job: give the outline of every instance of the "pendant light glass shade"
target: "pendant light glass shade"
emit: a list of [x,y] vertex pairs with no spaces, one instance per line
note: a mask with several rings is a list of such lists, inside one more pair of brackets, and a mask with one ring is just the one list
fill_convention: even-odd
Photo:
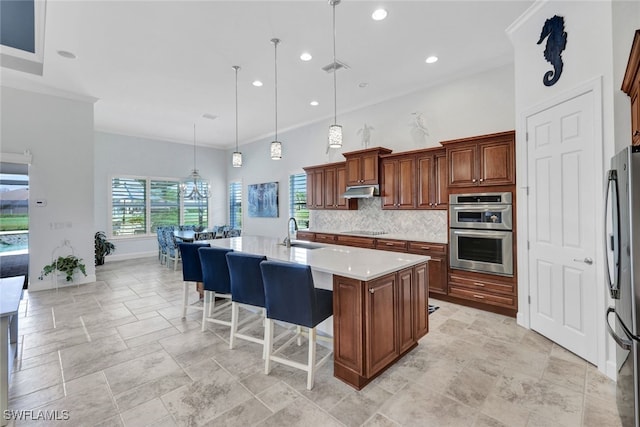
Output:
[[195,123],[194,125],[194,167],[190,175],[185,178],[179,186],[179,190],[185,199],[200,200],[211,197],[210,186],[200,175],[196,166],[196,144]]
[[238,168],[242,166],[242,154],[238,148],[238,72],[240,68],[239,66],[235,66],[231,67],[235,70],[235,105],[236,109],[235,114],[235,135],[236,149],[234,153],[233,151],[232,158],[232,167]]
[[276,160],[281,159],[282,155],[282,143],[278,141],[278,133],[277,129],[278,125],[278,115],[277,110],[278,106],[277,99],[277,46],[281,40],[274,38],[270,41],[274,46],[274,57],[275,79],[275,139],[271,142],[270,147],[270,155],[271,159]]
[[342,126],[337,124],[337,68],[338,70],[336,59],[336,36],[335,13],[335,8],[340,2],[340,0],[329,0],[329,4],[332,6],[333,28],[333,68],[334,90],[334,124],[329,126],[328,143],[330,148],[341,148],[343,143],[342,136]]

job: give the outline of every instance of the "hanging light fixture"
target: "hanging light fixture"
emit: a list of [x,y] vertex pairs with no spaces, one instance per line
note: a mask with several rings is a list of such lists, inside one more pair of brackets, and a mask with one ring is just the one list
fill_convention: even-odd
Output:
[[239,66],[231,66],[235,71],[235,104],[236,108],[235,113],[235,135],[236,149],[234,153],[233,151],[232,158],[232,166],[237,168],[242,166],[242,154],[238,148],[238,72],[240,68]]
[[278,135],[277,131],[278,121],[277,106],[278,108],[277,99],[277,46],[281,40],[274,38],[270,40],[274,47],[274,53],[275,75],[275,139],[271,142],[270,149],[270,153],[271,159],[276,160],[281,159],[282,155],[282,143],[278,139]]
[[336,59],[336,35],[335,12],[335,7],[339,4],[341,0],[329,0],[329,4],[332,6],[333,14],[333,69],[334,91],[334,123],[329,128],[328,142],[330,148],[342,148],[342,126],[337,124],[337,79],[336,75],[338,70]]
[[[194,123],[194,167],[190,175],[183,180],[179,187],[181,194],[183,194],[185,199],[200,200],[211,197],[209,184],[201,177],[196,166],[196,128]],[[186,193],[190,190],[190,193]]]

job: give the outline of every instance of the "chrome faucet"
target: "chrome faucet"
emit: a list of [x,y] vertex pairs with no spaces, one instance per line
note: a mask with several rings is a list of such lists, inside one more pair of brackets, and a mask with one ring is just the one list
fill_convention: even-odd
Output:
[[285,246],[287,247],[291,247],[291,229],[290,225],[292,220],[293,220],[294,226],[294,231],[298,231],[298,227],[296,219],[294,217],[290,217],[288,221],[287,230],[287,236],[284,241]]

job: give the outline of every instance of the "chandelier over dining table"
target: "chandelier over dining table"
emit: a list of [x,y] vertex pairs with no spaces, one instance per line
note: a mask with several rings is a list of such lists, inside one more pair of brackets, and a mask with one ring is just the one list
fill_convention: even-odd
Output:
[[190,174],[180,183],[179,188],[180,194],[182,194],[185,199],[196,200],[200,200],[211,197],[210,184],[201,177],[196,166],[196,127],[194,123],[193,152],[194,166]]

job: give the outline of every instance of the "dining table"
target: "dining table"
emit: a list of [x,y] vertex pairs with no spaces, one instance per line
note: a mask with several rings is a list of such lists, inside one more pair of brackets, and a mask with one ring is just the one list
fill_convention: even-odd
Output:
[[174,237],[178,240],[182,242],[190,243],[196,241],[204,240],[208,240],[216,238],[216,231],[207,229],[199,231],[189,230],[174,230]]

